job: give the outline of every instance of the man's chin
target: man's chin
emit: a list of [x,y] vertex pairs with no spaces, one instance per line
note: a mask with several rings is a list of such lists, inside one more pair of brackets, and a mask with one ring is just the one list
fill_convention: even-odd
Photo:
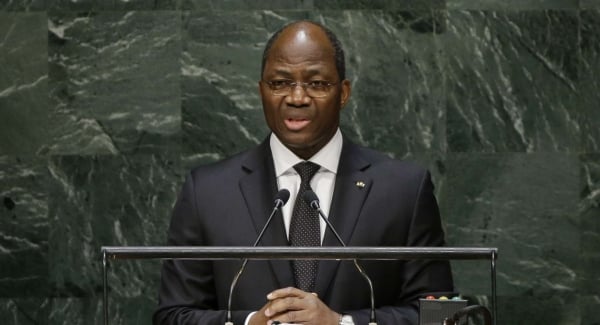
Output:
[[308,150],[314,147],[314,145],[307,145],[307,143],[305,142],[288,141],[284,142],[282,141],[285,146],[289,149],[293,151],[296,150]]
[[307,159],[319,150],[315,144],[306,140],[299,139],[295,138],[296,139],[280,139],[283,144],[291,151],[301,158]]

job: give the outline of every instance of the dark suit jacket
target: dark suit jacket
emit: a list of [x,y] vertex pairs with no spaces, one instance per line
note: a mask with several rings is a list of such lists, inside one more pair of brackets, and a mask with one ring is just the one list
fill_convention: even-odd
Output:
[[[329,218],[347,246],[440,246],[444,244],[444,235],[429,173],[416,165],[395,160],[369,149],[355,145],[344,139]],[[194,169],[187,177],[175,207],[168,235],[168,245],[203,246],[251,246],[265,223],[273,205],[273,198],[278,189],[268,140],[261,145],[223,161]],[[155,324],[224,324],[229,287],[234,275],[240,267],[240,261],[180,261],[165,260],[163,266],[158,308],[154,316]],[[453,286],[449,263],[437,261],[361,261],[362,266],[373,280],[378,324],[416,324],[418,297],[430,292],[453,291]],[[338,312],[352,315],[357,325],[368,323],[369,297],[368,286],[350,261],[320,261],[315,292],[328,306]],[[233,318],[235,325],[242,325],[249,312],[258,310],[266,303],[266,294],[275,289],[295,285],[290,261],[275,261],[250,261],[239,281],[233,296]],[[273,219],[259,245],[265,246],[288,246],[283,220],[280,216]],[[332,233],[327,230],[322,246],[340,246]],[[364,187],[356,186],[357,180],[365,183]]]

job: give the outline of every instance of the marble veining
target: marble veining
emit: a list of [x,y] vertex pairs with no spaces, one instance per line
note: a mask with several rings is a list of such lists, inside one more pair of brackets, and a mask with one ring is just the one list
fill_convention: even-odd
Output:
[[46,186],[48,179],[44,160],[28,157],[0,156],[0,202],[0,297],[16,297],[20,298],[31,297],[45,297],[48,293],[48,239],[46,235],[49,228]]
[[46,143],[48,135],[45,129],[35,129],[39,125],[47,124],[48,120],[47,108],[48,104],[47,95],[47,85],[48,81],[47,70],[46,13],[23,13],[11,14],[0,12],[0,139],[0,154],[11,154],[26,155],[35,154]]
[[[446,55],[444,67],[447,79],[447,126],[449,150],[459,152],[469,151],[492,152],[529,152],[540,151],[563,152],[567,151],[576,152],[580,139],[579,112],[571,108],[571,102],[578,98],[577,79],[577,11],[560,11],[508,12],[448,11],[448,32],[438,38],[445,50]],[[531,32],[546,29],[547,33]]]
[[149,152],[156,145],[166,151],[178,145],[174,140],[180,130],[179,97],[179,64],[180,38],[178,33],[180,25],[179,15],[174,12],[130,12],[91,13],[78,15],[67,13],[49,17],[49,54],[51,98],[54,104],[53,125],[54,141],[46,148],[50,154],[76,154]]

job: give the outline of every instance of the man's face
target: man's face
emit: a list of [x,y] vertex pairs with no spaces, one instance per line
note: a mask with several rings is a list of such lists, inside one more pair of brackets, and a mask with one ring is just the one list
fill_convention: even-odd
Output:
[[[338,127],[340,110],[346,103],[350,94],[350,83],[346,80],[339,80],[338,73],[335,65],[334,50],[324,31],[312,24],[298,24],[290,27],[282,32],[272,46],[268,55],[259,87],[266,121],[269,127],[282,142],[287,147],[298,156],[304,159],[308,159],[321,149],[331,138],[335,133]],[[327,81],[336,84],[330,87],[327,96],[315,98],[309,96],[302,86],[294,87],[289,95],[285,96],[273,94],[267,82],[276,80],[290,80],[294,82]]]

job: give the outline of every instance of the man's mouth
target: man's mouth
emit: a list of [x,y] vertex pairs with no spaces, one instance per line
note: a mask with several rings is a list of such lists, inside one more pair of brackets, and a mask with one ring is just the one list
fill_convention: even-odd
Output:
[[292,131],[300,131],[310,123],[310,120],[306,119],[298,118],[288,118],[284,121],[287,128]]

